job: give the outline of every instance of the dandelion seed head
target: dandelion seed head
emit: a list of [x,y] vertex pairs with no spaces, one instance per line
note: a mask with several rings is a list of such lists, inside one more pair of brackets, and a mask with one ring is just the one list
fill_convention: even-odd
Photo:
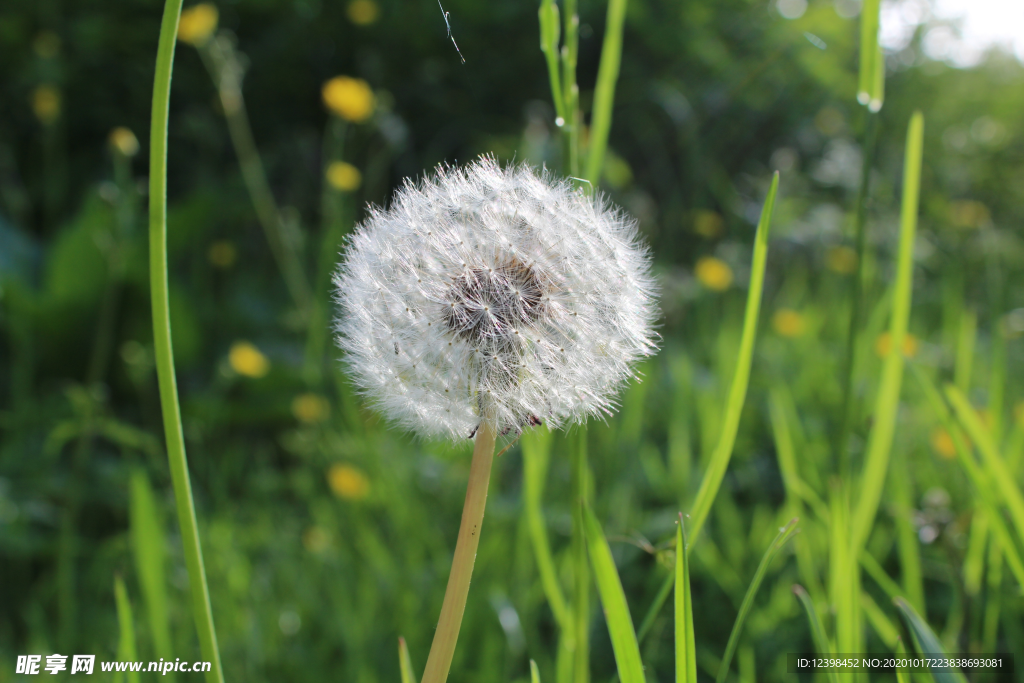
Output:
[[591,197],[569,183],[523,165],[503,168],[486,156],[462,168],[442,167],[419,183],[407,181],[387,209],[372,208],[369,218],[354,232],[334,281],[340,310],[336,331],[354,380],[385,416],[423,435],[466,439],[487,415],[499,431],[516,431],[545,421],[552,428],[614,411],[617,391],[633,374],[634,363],[656,351],[654,284],[648,251],[641,243],[633,220],[601,198]]

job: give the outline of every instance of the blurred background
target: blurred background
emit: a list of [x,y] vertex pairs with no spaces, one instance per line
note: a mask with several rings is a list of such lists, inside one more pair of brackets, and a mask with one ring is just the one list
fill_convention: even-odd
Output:
[[[351,391],[330,338],[329,275],[348,233],[372,203],[384,204],[402,179],[485,153],[562,172],[561,150],[539,38],[536,2],[445,0],[443,10],[433,0],[224,0],[185,12],[175,62],[170,114],[169,237],[174,348],[193,486],[227,679],[398,681],[397,637],[404,636],[421,671],[442,599],[469,468],[468,447],[420,441],[389,427]],[[675,513],[689,508],[717,434],[738,341],[754,229],[773,170],[782,172],[753,376],[733,461],[693,568],[700,671],[714,673],[745,587],[780,521],[794,510],[780,473],[767,406],[769,388],[784,392],[807,481],[824,495],[837,469],[828,448],[838,422],[850,293],[857,260],[851,233],[864,151],[864,108],[856,103],[858,0],[630,0],[603,191],[639,220],[661,281],[664,349],[625,392],[620,415],[588,427],[595,505],[612,545],[638,625],[667,574]],[[163,440],[151,341],[146,224],[149,112],[161,4],[153,0],[4,0],[0,25],[0,681],[12,681],[16,654],[85,652],[113,660],[119,640],[113,581],[123,578],[134,612],[139,659],[199,658]],[[1024,75],[1013,20],[954,22],[955,3],[886,0],[882,14],[887,84],[870,178],[867,280],[851,457],[858,463],[886,341],[887,289],[894,267],[904,140],[911,111],[925,113],[925,154],[912,314],[905,354],[936,378],[960,383],[1013,457],[1023,420]],[[1023,601],[997,550],[970,550],[973,499],[946,432],[907,378],[894,453],[909,489],[885,498],[869,546],[880,566],[904,585],[919,585],[931,624],[953,651],[1021,651]],[[480,554],[451,681],[525,681],[530,658],[554,681],[555,627],[538,578],[523,512],[521,455],[516,447],[497,460]],[[784,679],[785,654],[813,648],[791,584],[827,580],[824,534],[806,529],[807,561],[799,570],[791,557],[773,567],[749,621],[737,662],[741,681]],[[570,524],[565,436],[554,435],[543,506],[557,566],[565,564]],[[589,113],[605,21],[606,3],[581,0],[579,73],[582,109]],[[655,615],[642,644],[650,682],[672,677],[671,610]],[[593,678],[609,681],[615,668],[597,603],[591,625]],[[872,651],[886,648],[882,628],[866,631]],[[907,580],[907,551],[918,553],[918,574]],[[888,604],[883,588],[864,579],[879,605]]]

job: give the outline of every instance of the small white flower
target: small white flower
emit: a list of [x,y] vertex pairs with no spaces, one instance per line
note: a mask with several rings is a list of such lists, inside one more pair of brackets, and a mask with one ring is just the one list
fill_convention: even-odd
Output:
[[355,231],[334,281],[341,314],[335,330],[356,382],[386,416],[422,434],[467,438],[486,416],[504,432],[546,422],[553,427],[611,411],[617,389],[632,376],[633,363],[656,350],[654,286],[647,249],[639,241],[635,221],[605,202],[545,173],[538,177],[527,165],[503,168],[487,156],[463,168],[438,167],[435,175],[417,184],[407,181],[387,210],[372,208],[370,217]]

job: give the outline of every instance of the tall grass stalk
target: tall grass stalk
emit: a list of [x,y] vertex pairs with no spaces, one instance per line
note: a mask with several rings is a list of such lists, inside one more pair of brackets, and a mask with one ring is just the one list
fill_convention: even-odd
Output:
[[[138,660],[133,613],[131,605],[124,582],[120,576],[115,576],[114,587],[116,607],[119,629],[119,640],[117,650],[118,660],[128,662]],[[126,680],[130,683],[139,683],[139,675],[137,671],[128,671],[123,674],[124,678],[115,674],[115,680]]]
[[572,445],[571,466],[572,536],[570,552],[573,581],[571,609],[571,637],[569,641],[572,652],[572,683],[588,683],[590,678],[589,669],[590,578],[585,537],[586,532],[584,508],[587,504],[588,480],[587,433],[585,428],[580,428],[574,436]]
[[923,115],[916,111],[910,119],[906,143],[900,225],[899,248],[890,325],[890,351],[885,360],[874,410],[874,419],[868,440],[857,502],[850,523],[851,560],[859,555],[873,526],[886,476],[895,430],[904,363],[902,348],[909,321],[913,279],[913,251],[917,220],[923,146]]
[[600,180],[611,124],[615,89],[620,69],[624,24],[627,0],[609,0],[607,14],[605,33],[594,95],[585,178],[596,188]]
[[739,638],[755,597],[771,563],[788,541],[798,532],[797,519],[792,519],[786,526],[782,527],[764,555],[747,590],[742,602],[727,643],[726,649],[719,667],[716,679],[716,683],[724,683],[728,675],[730,664],[739,642]]
[[780,176],[775,172],[756,231],[749,286],[739,351],[734,376],[725,409],[725,415],[718,443],[713,453],[691,510],[690,544],[695,543],[709,513],[727,469],[732,453],[748,386],[766,266],[771,218]]
[[170,88],[176,37],[182,0],[166,0],[161,24],[155,72],[151,119],[150,156],[149,219],[150,281],[154,336],[154,353],[168,456],[193,603],[193,615],[195,619],[203,658],[213,664],[206,676],[207,683],[223,683],[223,676],[189,477],[174,367],[169,309],[166,212],[167,146]]

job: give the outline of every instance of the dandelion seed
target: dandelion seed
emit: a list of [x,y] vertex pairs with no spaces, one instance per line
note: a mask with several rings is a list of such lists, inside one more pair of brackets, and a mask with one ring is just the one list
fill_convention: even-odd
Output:
[[[654,287],[646,248],[639,243],[635,222],[620,211],[545,173],[539,176],[526,166],[500,168],[493,158],[483,158],[464,168],[443,167],[420,183],[406,182],[387,210],[375,208],[351,238],[346,257],[334,279],[341,310],[338,341],[359,386],[387,417],[424,435],[466,438],[488,415],[498,433],[544,422],[555,427],[613,411],[617,389],[632,376],[634,362],[656,351]],[[393,353],[395,343],[401,344],[403,354]]]

